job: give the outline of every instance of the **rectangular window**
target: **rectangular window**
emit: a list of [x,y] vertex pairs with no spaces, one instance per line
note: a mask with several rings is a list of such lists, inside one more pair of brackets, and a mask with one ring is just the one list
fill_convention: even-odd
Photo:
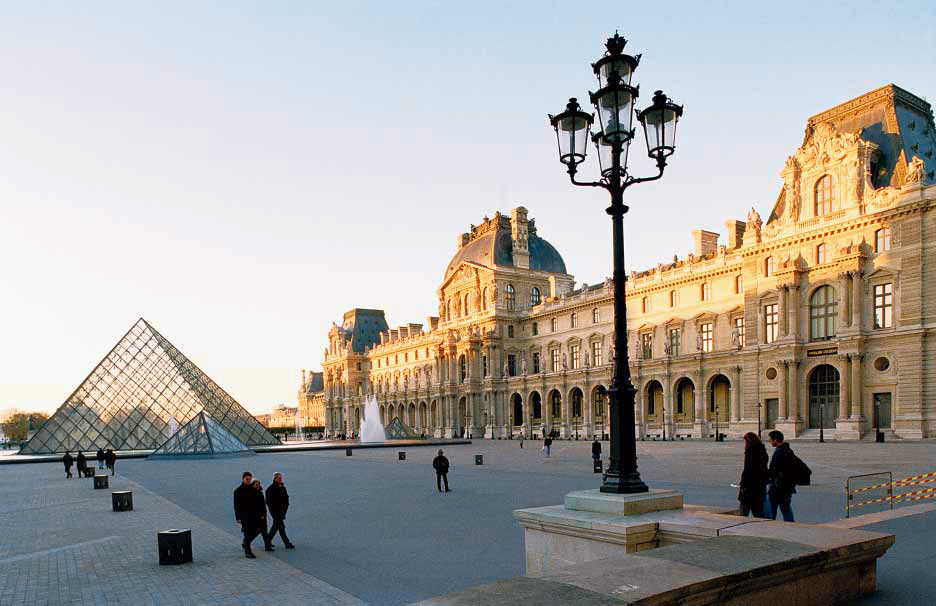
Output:
[[540,374],[540,356],[539,352],[532,353],[532,358],[533,374]]
[[777,340],[779,333],[779,323],[778,304],[771,304],[764,307],[765,327],[765,342],[769,344],[774,342]]
[[652,333],[645,333],[641,335],[641,343],[642,359],[652,359],[652,345],[653,337]]
[[875,329],[888,328],[892,327],[892,316],[893,312],[892,295],[892,283],[874,285],[874,325]]
[[571,366],[572,370],[580,368],[580,345],[570,345],[571,362]]
[[408,352],[404,354],[404,362],[408,362]]
[[680,347],[681,333],[681,329],[675,328],[669,330],[669,339],[670,355],[674,356],[679,355]]
[[823,264],[828,261],[827,254],[827,248],[825,244],[819,244],[816,248],[816,264]]
[[677,307],[678,305],[678,291],[673,289],[670,293],[670,306],[673,307]]
[[513,354],[508,354],[508,376],[516,376],[516,356]]
[[741,294],[743,290],[743,279],[741,275],[739,275],[735,277],[735,293],[737,294]]
[[514,326],[512,325],[508,325],[508,338],[514,338]]
[[377,365],[378,369],[381,368],[381,360],[378,359],[377,361],[378,363]]
[[415,353],[415,359],[418,360],[419,360],[419,354],[418,350],[415,350],[414,355]]
[[776,269],[775,260],[771,255],[764,260],[764,273],[766,277],[770,277],[774,274]]
[[700,327],[700,333],[702,337],[702,351],[707,353],[713,351],[714,347],[714,337],[713,324],[709,322],[707,323],[703,323]]
[[483,354],[482,355],[482,360],[483,376],[486,377],[488,376],[488,363],[487,356]]
[[551,321],[551,332],[557,332],[558,328],[558,318],[552,318]]
[[597,341],[591,343],[592,350],[592,354],[593,364],[596,366],[602,366],[602,352],[601,343]]
[[745,347],[745,326],[744,317],[739,317],[734,319],[735,333],[737,336],[737,347],[741,348]]
[[532,325],[532,334],[533,336],[537,336],[538,334],[538,323],[535,323],[535,321]]
[[706,282],[701,285],[701,300],[706,301],[711,300],[711,291],[710,284]]
[[552,372],[558,372],[560,368],[559,355],[559,349],[551,349],[551,368]]
[[891,249],[891,227],[885,227],[875,231],[875,252],[883,252]]
[[578,327],[577,326],[577,314],[573,312],[570,317],[570,323],[572,328]]
[[641,301],[641,307],[642,313],[648,313],[649,311],[649,302],[647,297],[643,297]]
[[599,323],[600,319],[600,315],[599,308],[594,308],[592,312],[593,321],[593,325]]

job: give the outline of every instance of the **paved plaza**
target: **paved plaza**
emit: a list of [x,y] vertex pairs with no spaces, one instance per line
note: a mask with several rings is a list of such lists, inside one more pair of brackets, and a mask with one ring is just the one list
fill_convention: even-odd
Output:
[[[120,460],[110,488],[134,490],[134,512],[112,513],[109,490],[93,490],[91,479],[64,480],[60,464],[2,465],[0,471],[6,489],[0,494],[0,606],[46,604],[348,604],[399,605],[523,574],[523,536],[511,515],[513,509],[559,504],[567,491],[597,487],[600,476],[592,474],[589,442],[556,442],[548,460],[537,442],[478,441],[445,448],[451,463],[452,493],[438,494],[430,463],[436,448],[406,448],[407,460],[399,462],[396,449],[356,450],[351,458],[339,451],[264,454],[248,458],[183,461]],[[844,517],[843,483],[849,475],[890,469],[896,478],[934,470],[936,443],[837,443],[793,442],[794,449],[813,468],[813,486],[802,489],[793,503],[799,522],[825,522]],[[691,504],[733,505],[741,463],[741,442],[638,442],[639,465],[644,479],[654,487],[681,489]],[[861,604],[930,604],[928,589],[936,585],[936,513],[928,513],[868,527],[898,534],[897,544],[879,563],[879,592]],[[297,550],[268,553],[256,548],[257,560],[243,559],[230,499],[244,469],[250,469],[266,486],[275,470],[283,472],[292,498],[286,526]],[[192,528],[194,563],[176,567],[157,566],[155,531],[169,528]],[[474,454],[484,454],[484,466],[474,466]]]

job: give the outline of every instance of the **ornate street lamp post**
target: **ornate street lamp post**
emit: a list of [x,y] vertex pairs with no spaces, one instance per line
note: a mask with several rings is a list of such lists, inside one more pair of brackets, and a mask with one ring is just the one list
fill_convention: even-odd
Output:
[[[606,54],[592,66],[600,88],[589,97],[598,114],[601,130],[590,137],[589,133],[594,117],[583,111],[575,98],[570,99],[564,112],[548,118],[556,132],[560,160],[566,167],[572,183],[579,186],[603,188],[609,192],[612,204],[605,210],[612,217],[613,235],[614,338],[614,367],[612,384],[609,389],[610,425],[609,466],[600,490],[605,493],[629,494],[647,492],[648,488],[637,471],[634,427],[635,389],[630,379],[628,358],[623,233],[623,216],[629,209],[623,202],[623,192],[632,185],[658,179],[662,176],[668,157],[674,152],[676,125],[684,110],[660,91],[655,92],[652,105],[637,113],[634,106],[640,90],[630,83],[641,56],[633,56],[622,53],[627,42],[616,33],[606,42]],[[629,174],[627,164],[628,153],[636,131],[631,127],[634,116],[640,121],[644,131],[649,157],[655,161],[659,173],[654,176],[637,178]],[[579,182],[575,176],[579,165],[585,160],[587,144],[590,138],[597,148],[601,178],[595,182]]]

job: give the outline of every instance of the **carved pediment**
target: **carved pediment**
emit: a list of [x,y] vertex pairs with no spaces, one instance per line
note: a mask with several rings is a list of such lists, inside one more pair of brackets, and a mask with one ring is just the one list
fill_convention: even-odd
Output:
[[806,171],[818,168],[823,170],[833,163],[839,162],[844,159],[849,150],[857,145],[860,139],[858,133],[840,133],[831,123],[821,123],[816,125],[804,143],[793,156],[801,171]]

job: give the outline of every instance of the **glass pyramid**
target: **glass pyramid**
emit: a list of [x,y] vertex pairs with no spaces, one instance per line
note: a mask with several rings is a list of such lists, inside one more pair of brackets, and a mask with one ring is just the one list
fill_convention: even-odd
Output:
[[386,426],[385,431],[387,439],[409,439],[417,437],[416,433],[414,431],[401,421],[400,417],[394,417],[394,419]]
[[253,451],[241,442],[208,414],[202,411],[194,417],[153,452],[148,458],[169,458],[193,456],[211,457],[220,456],[255,455]]
[[98,448],[120,450],[153,450],[163,444],[178,425],[185,424],[204,410],[241,443],[250,446],[279,444],[278,440],[236,401],[180,352],[151,325],[140,318],[64,403],[20,450],[20,454],[48,454],[79,450],[95,452]]

